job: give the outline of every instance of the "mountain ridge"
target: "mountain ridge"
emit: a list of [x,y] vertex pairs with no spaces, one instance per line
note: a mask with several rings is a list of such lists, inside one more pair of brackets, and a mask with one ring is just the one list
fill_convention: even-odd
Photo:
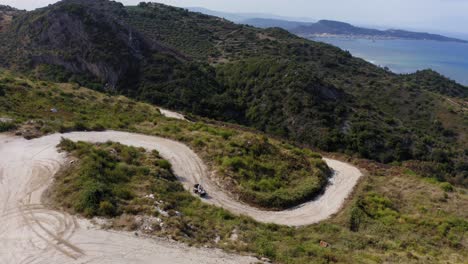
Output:
[[361,37],[388,38],[393,38],[417,40],[425,40],[446,41],[464,43],[468,43],[468,41],[459,39],[446,37],[441,35],[419,32],[415,32],[397,29],[379,30],[353,26],[352,24],[337,21],[327,20],[321,20],[316,23],[305,26],[300,26],[292,31],[295,33],[301,35],[320,35],[325,34],[350,36],[357,37]]
[[253,18],[243,21],[242,23],[264,28],[269,27],[280,27],[304,37],[325,37],[340,36],[362,38],[393,39],[422,40],[429,40],[464,43],[468,43],[468,40],[448,37],[437,34],[410,31],[398,29],[394,29],[380,30],[369,28],[353,26],[352,24],[331,20],[320,20],[316,23],[312,23],[271,19]]
[[[320,27],[323,22],[330,22],[347,26],[349,28],[355,31],[360,32],[366,31],[368,34],[358,34],[351,32],[347,32],[348,34],[341,33],[339,36],[357,37],[362,37],[371,38],[371,37],[408,39],[415,40],[415,39],[424,40],[426,39],[438,41],[452,41],[462,43],[468,43],[468,40],[459,38],[449,37],[439,34],[429,33],[417,31],[406,30],[391,28],[384,30],[373,29],[370,27],[360,27],[354,26],[349,23],[333,20],[321,19],[323,20],[315,20],[308,18],[303,18],[287,17],[269,14],[243,13],[233,13],[216,11],[204,8],[194,7],[188,7],[190,11],[203,13],[209,15],[221,17],[232,21],[236,23],[246,24],[261,28],[275,27],[279,27],[300,35],[305,36],[310,35],[323,36],[323,34],[333,34],[332,32],[336,30],[336,28],[328,28],[325,32],[323,27]],[[318,27],[321,31],[317,32]]]

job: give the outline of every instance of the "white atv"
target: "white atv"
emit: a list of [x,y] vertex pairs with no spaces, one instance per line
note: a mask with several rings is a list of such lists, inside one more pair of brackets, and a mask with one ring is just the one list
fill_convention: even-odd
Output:
[[207,194],[203,187],[199,184],[195,184],[193,188],[194,193],[199,195],[201,197],[205,197]]

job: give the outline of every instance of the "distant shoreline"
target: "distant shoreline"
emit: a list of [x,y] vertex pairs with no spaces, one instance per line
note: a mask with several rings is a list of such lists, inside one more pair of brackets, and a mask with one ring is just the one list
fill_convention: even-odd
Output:
[[308,39],[333,45],[349,52],[354,56],[380,67],[387,67],[392,72],[398,74],[404,74],[413,73],[419,70],[430,69],[434,70],[455,81],[463,85],[468,86],[468,77],[466,74],[468,71],[468,49],[466,49],[466,43],[459,42],[415,39],[389,38],[383,38],[379,39],[375,38],[358,37],[355,35],[331,35],[321,36],[307,37]]
[[381,40],[383,41],[388,40],[399,40],[420,41],[429,41],[444,42],[448,42],[464,44],[468,44],[468,41],[460,40],[444,40],[426,39],[410,38],[406,38],[391,36],[383,36],[361,35],[349,35],[335,34],[323,33],[321,34],[299,34],[299,36],[305,38],[313,40],[317,38],[325,38],[345,40],[349,39],[350,40],[364,39],[367,40],[376,40],[374,41]]

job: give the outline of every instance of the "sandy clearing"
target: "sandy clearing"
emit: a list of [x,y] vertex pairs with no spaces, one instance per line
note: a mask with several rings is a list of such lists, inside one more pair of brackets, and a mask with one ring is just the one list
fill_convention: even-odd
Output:
[[63,136],[75,141],[104,142],[109,140],[136,147],[143,147],[149,150],[155,149],[173,165],[173,171],[188,191],[196,183],[202,183],[210,196],[202,201],[227,209],[234,213],[247,215],[261,222],[268,222],[293,226],[312,224],[328,218],[339,210],[359,179],[362,175],[358,169],[348,164],[336,160],[324,159],[335,172],[325,193],[315,200],[285,211],[276,212],[260,210],[239,202],[229,196],[210,180],[207,168],[198,156],[185,145],[168,139],[124,132],[108,131],[104,132],[78,132],[66,134],[55,134],[28,141],[21,138],[0,136],[0,237],[0,263],[52,263],[68,263],[124,263],[250,263],[257,259],[226,254],[220,251],[190,248],[179,244],[170,244],[161,240],[140,239],[128,234],[83,228],[90,225],[84,220],[79,220],[65,213],[49,210],[40,204],[40,196],[51,182],[54,175],[65,161],[65,155],[57,152],[56,146]]
[[183,120],[187,121],[184,115],[183,115],[179,113],[168,110],[167,109],[159,108],[160,111],[162,115],[166,116],[164,117],[172,118],[176,119]]

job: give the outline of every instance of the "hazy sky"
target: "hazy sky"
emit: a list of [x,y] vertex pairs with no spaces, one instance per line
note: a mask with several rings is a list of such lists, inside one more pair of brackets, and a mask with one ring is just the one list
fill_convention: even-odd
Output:
[[[360,25],[391,26],[407,29],[420,29],[468,34],[468,0],[189,0],[158,0],[158,2],[184,7],[203,7],[219,11],[267,13],[293,17],[309,17],[313,19],[334,19],[349,22]],[[5,4],[24,9],[34,9],[58,1],[56,0],[0,0],[0,4]],[[143,0],[119,0],[127,5],[135,5]]]

